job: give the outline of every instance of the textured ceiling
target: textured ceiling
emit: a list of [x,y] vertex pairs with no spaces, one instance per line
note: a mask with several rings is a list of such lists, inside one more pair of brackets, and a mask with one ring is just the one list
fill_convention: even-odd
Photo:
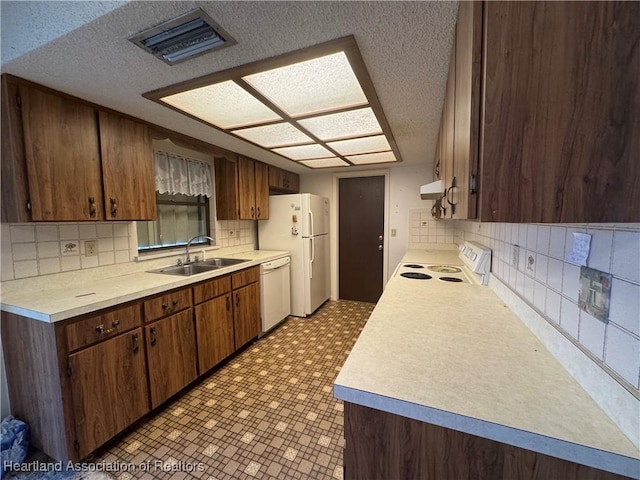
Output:
[[[2,31],[2,72],[18,76],[272,164],[303,173],[313,172],[243,141],[183,116],[142,97],[142,93],[182,81],[348,35],[355,37],[403,159],[402,165],[432,162],[440,121],[450,54],[453,41],[457,2],[427,2],[295,1],[291,2],[207,1],[73,2],[2,2],[0,8]],[[171,67],[126,40],[131,35],[200,6],[238,41],[236,45]]]

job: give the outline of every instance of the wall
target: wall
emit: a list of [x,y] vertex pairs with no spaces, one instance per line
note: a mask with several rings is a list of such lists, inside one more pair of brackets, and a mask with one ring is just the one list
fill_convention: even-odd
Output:
[[[640,386],[640,227],[636,224],[604,224],[572,225],[486,223],[456,220],[457,243],[467,240],[475,240],[493,249],[492,273],[577,344],[583,352],[629,388],[638,391]],[[593,235],[587,266],[612,274],[611,299],[609,320],[606,325],[578,307],[580,267],[565,260],[573,245],[573,232],[581,232]],[[520,246],[516,267],[512,265],[513,245]]]

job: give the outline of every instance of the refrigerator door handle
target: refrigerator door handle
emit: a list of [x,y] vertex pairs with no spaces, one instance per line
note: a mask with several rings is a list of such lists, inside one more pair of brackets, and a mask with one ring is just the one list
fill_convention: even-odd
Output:
[[314,234],[314,220],[313,213],[310,209],[309,211],[309,218],[310,222],[309,227],[309,236],[313,236]]
[[313,264],[315,257],[315,243],[314,238],[310,238],[311,256],[309,264],[309,279],[313,278]]

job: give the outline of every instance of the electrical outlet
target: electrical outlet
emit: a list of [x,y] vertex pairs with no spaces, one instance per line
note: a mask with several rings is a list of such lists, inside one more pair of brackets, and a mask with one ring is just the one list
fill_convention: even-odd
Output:
[[98,251],[97,242],[96,240],[89,240],[91,241],[86,241],[84,242],[85,250],[85,256],[87,257],[96,256],[98,255]]
[[396,237],[397,233],[396,229],[391,229],[391,235],[392,237]]
[[519,246],[517,245],[513,245],[512,252],[511,266],[517,269],[518,268],[519,258]]

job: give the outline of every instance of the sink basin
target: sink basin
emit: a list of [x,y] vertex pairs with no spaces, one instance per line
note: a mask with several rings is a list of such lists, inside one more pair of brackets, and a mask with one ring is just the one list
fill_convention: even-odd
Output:
[[244,259],[230,258],[212,258],[207,260],[199,262],[198,265],[209,266],[215,266],[216,268],[220,268],[234,265],[248,261]]
[[248,261],[249,260],[230,258],[213,258],[202,262],[186,264],[187,265],[175,265],[149,271],[149,273],[157,273],[170,275],[187,276],[209,272],[218,269]]

